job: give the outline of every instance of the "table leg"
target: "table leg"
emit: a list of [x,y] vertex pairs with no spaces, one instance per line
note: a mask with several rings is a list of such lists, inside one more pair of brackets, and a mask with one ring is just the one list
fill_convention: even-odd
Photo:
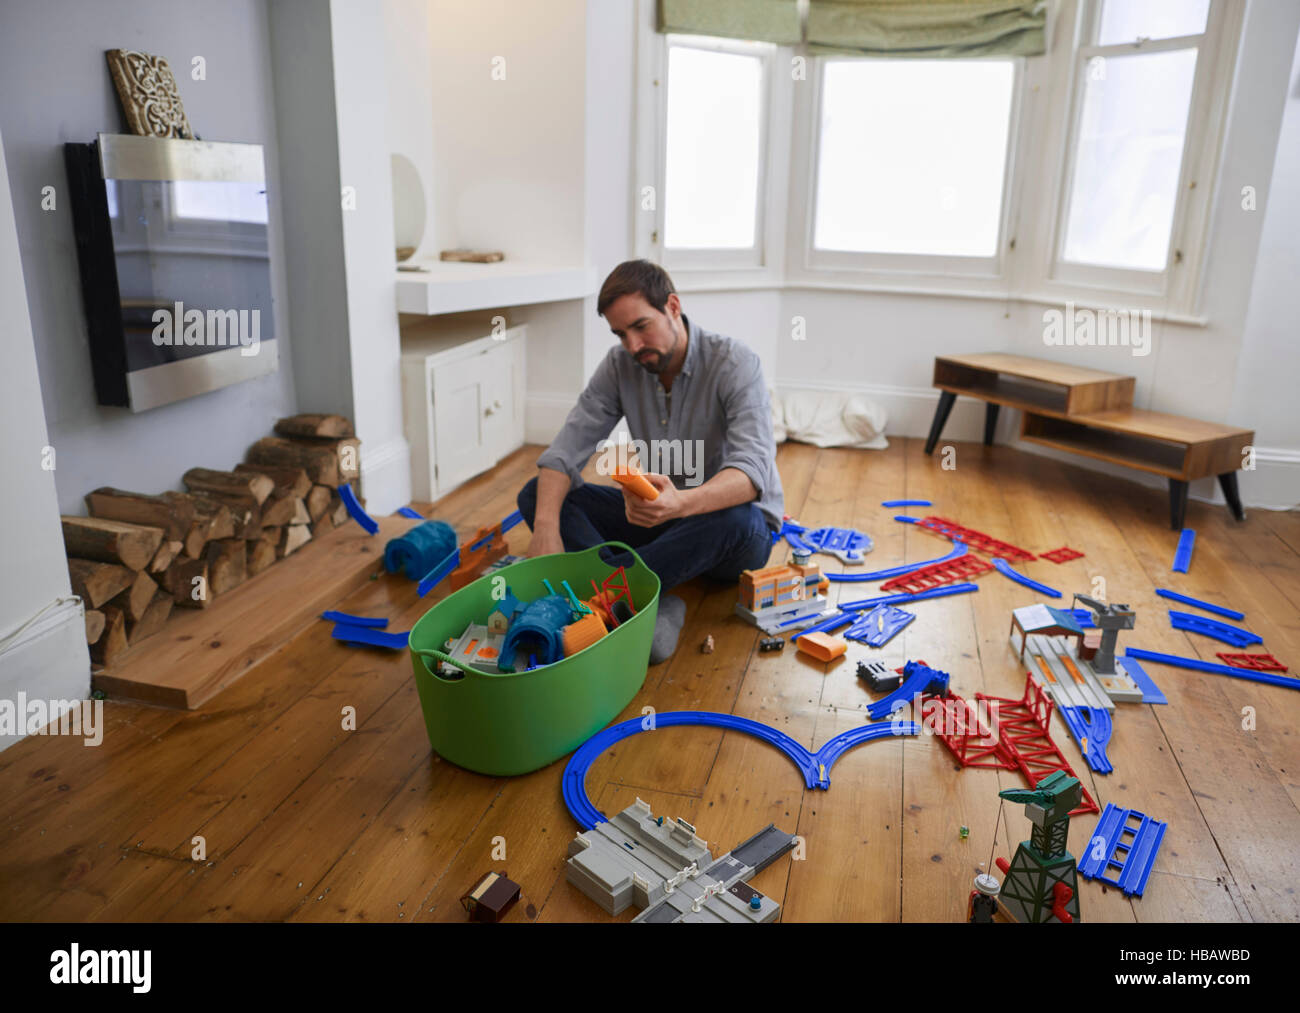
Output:
[[950,413],[956,397],[954,393],[942,390],[925,447],[925,452],[928,456],[932,453]]
[[986,413],[984,429],[984,446],[992,446],[994,434],[999,414],[1000,405],[992,402],[986,403]]
[[1245,515],[1239,494],[1237,472],[1232,471],[1218,475],[1218,480],[1228,505],[1235,519],[1239,521],[1244,521]]
[[1183,526],[1188,499],[1189,483],[1170,477],[1169,482],[1170,521],[1172,530],[1181,530]]

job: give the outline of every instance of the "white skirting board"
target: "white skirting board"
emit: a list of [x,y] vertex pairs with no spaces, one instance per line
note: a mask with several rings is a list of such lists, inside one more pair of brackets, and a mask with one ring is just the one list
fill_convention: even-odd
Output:
[[[0,656],[0,698],[16,705],[20,691],[29,700],[80,700],[88,698],[90,691],[90,660],[85,638],[84,608],[79,600],[69,599],[47,611],[6,646]],[[23,734],[2,734],[0,738],[0,751],[23,739]]]
[[376,515],[390,514],[411,501],[411,469],[410,448],[406,440],[400,437],[372,447],[363,444],[360,456],[361,486],[365,497],[367,512]]

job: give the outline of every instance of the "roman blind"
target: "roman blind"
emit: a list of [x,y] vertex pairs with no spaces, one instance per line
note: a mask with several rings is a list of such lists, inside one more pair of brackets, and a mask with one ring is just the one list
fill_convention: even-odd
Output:
[[849,0],[809,0],[805,41],[813,51],[897,57],[924,57],[1033,56],[1045,52],[1046,0]]
[[1044,53],[1048,0],[804,0],[802,12],[798,0],[658,0],[658,31],[770,42],[785,45],[806,44],[812,52],[923,58],[1038,55]]
[[801,42],[801,28],[797,0],[658,0],[658,28],[659,32],[712,36],[793,45]]

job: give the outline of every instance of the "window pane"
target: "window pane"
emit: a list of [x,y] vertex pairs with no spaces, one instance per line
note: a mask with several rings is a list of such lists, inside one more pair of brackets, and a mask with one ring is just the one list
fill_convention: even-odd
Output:
[[1103,8],[1098,40],[1101,45],[1135,42],[1141,36],[1153,40],[1200,34],[1205,30],[1210,0],[1106,0]]
[[824,250],[987,257],[995,255],[998,237],[1014,75],[1009,61],[830,60],[824,68],[813,246]]
[[1085,73],[1085,96],[1075,154],[1075,164],[1062,257],[1068,261],[1122,268],[1159,271],[1165,268],[1178,187],[1186,126],[1196,62],[1196,49],[1107,58],[1090,64]]
[[172,185],[173,212],[177,218],[185,218],[263,224],[268,224],[268,210],[265,185],[261,183],[176,180]]
[[669,50],[664,225],[666,247],[688,249],[748,248],[755,245],[760,133],[762,65],[758,57],[673,46]]

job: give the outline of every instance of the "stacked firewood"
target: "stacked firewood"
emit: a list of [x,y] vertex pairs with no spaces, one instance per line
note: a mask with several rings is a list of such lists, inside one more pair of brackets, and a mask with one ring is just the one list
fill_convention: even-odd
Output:
[[346,482],[356,487],[359,474],[359,442],[348,419],[334,415],[301,414],[277,421],[274,435],[257,441],[231,472],[195,467],[182,476],[186,491],[145,494],[103,486],[85,496],[89,517],[63,516],[62,521],[73,592],[83,599],[86,609],[86,633],[93,661],[107,667],[129,646],[162,629],[174,607],[203,608],[311,540],[346,522],[348,516],[337,489]]

